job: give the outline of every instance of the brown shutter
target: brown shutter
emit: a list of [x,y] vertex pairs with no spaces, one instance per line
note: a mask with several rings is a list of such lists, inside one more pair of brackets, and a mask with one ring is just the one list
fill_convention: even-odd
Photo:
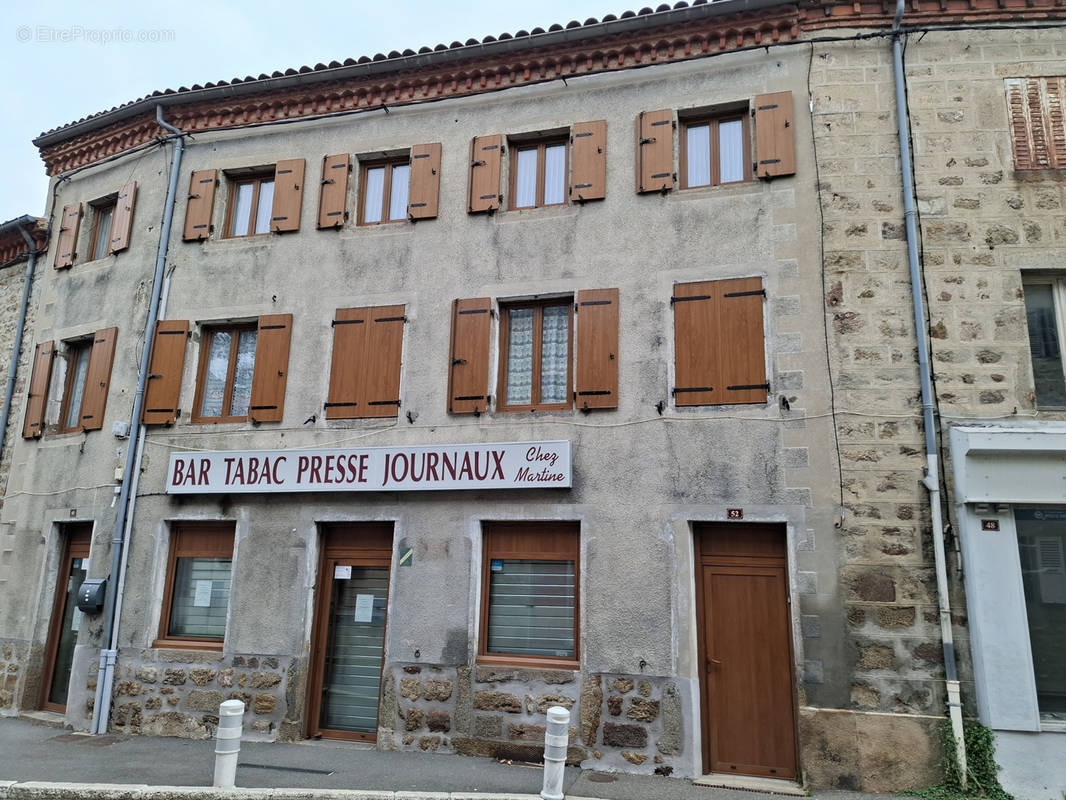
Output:
[[672,189],[674,184],[673,157],[673,111],[668,109],[650,112],[642,112],[636,119],[636,177],[638,193],[665,191]]
[[338,155],[326,156],[323,160],[320,196],[320,205],[317,226],[318,230],[342,227],[347,218],[346,206],[348,185],[350,170],[350,156],[346,153]]
[[1066,169],[1066,77],[1042,79],[1047,93],[1047,116],[1049,128],[1050,156],[1051,167],[1059,169]]
[[63,210],[60,231],[56,246],[55,268],[58,269],[72,266],[76,257],[76,248],[82,210],[82,203],[66,205]]
[[411,168],[410,172],[408,216],[412,220],[436,218],[438,211],[441,159],[442,147],[440,143],[431,143],[411,146]]
[[44,426],[44,413],[51,376],[52,367],[55,350],[54,341],[37,344],[26,403],[26,413],[23,434],[23,438],[37,438],[42,435]]
[[305,168],[305,158],[279,161],[275,169],[274,190],[271,223],[271,230],[275,233],[299,231]]
[[363,364],[365,407],[359,412],[359,417],[396,417],[399,410],[399,389],[405,307],[404,305],[369,308],[367,348]]
[[111,223],[111,238],[108,245],[108,255],[125,250],[129,247],[133,216],[137,190],[137,182],[133,181],[123,186],[118,195]]
[[448,391],[448,412],[453,413],[479,413],[486,410],[488,399],[489,352],[491,328],[491,298],[486,298],[454,300],[453,306]]
[[213,206],[217,184],[217,169],[194,171],[191,175],[183,237],[183,241],[193,241],[207,239],[211,233],[212,223]]
[[471,162],[469,180],[468,213],[476,213],[494,211],[500,208],[500,180],[503,149],[503,140],[501,135],[474,137],[471,147]]
[[142,422],[146,425],[169,425],[174,423],[178,417],[181,384],[189,327],[188,320],[158,320],[153,340],[148,379],[142,414]]
[[716,387],[715,403],[765,403],[769,389],[766,376],[763,318],[764,289],[760,277],[718,281],[714,283],[716,319],[714,337],[717,356],[717,374],[722,387]]
[[602,289],[579,291],[577,295],[577,350],[576,361],[575,406],[580,409],[616,408],[618,403],[619,289]]
[[287,376],[292,324],[292,314],[263,315],[259,319],[249,415],[251,420],[257,422],[277,422],[282,420]]
[[571,201],[581,202],[587,200],[601,199],[605,198],[606,174],[606,120],[576,123],[572,131],[572,167],[570,193]]
[[756,162],[756,177],[765,178],[791,175],[795,173],[795,162],[792,91],[785,91],[755,96]]
[[116,344],[117,328],[113,327],[96,331],[90,353],[82,399],[80,427],[84,430],[98,430],[102,428],[105,409]]
[[333,323],[333,347],[329,389],[325,410],[326,419],[348,419],[361,417],[361,404],[365,402],[362,391],[362,361],[365,356],[368,327],[367,320],[370,309],[365,308],[337,309]]
[[1006,79],[1015,169],[1020,170],[1066,168],[1066,78]]
[[720,391],[714,355],[714,282],[676,283],[671,301],[674,311],[675,332],[675,383],[672,392],[677,407],[714,404]]

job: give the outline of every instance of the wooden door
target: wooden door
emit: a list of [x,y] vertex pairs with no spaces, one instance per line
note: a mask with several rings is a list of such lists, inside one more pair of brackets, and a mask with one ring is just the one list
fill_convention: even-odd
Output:
[[315,607],[308,709],[308,736],[368,741],[376,740],[386,624],[386,614],[392,547],[392,525],[388,523],[330,525],[324,529]]
[[83,616],[76,606],[76,594],[85,578],[91,543],[92,523],[77,523],[64,526],[62,533],[62,558],[59,564],[43,674],[41,708],[61,713],[65,712],[74,651]]
[[704,763],[708,772],[792,779],[797,775],[796,726],[785,532],[781,525],[724,523],[698,525],[696,532],[698,575],[697,584],[700,648],[703,661],[702,692]]

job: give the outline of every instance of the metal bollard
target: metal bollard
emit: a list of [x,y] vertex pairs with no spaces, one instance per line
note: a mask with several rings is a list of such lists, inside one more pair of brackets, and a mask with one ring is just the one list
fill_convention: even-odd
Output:
[[231,789],[235,787],[235,778],[242,734],[245,705],[242,701],[234,699],[221,703],[219,710],[219,722],[216,735],[215,764],[213,787]]
[[563,787],[564,767],[568,749],[570,711],[560,706],[552,706],[547,711],[547,724],[545,740],[543,786],[540,796],[543,800],[564,800]]

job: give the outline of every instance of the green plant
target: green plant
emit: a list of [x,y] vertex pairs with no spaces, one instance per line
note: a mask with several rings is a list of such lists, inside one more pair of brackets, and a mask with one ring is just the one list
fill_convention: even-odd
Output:
[[905,794],[930,800],[971,800],[978,797],[987,800],[1015,800],[1012,796],[1002,788],[996,776],[1000,768],[995,759],[995,745],[993,731],[974,720],[963,723],[967,765],[967,788],[962,790],[956,757],[956,744],[949,720],[944,720],[940,728],[943,751],[942,765],[945,778],[943,782],[929,788],[907,792]]

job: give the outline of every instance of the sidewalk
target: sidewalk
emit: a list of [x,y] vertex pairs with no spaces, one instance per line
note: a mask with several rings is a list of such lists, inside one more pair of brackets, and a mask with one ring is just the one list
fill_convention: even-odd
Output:
[[[214,741],[116,735],[88,736],[12,718],[0,718],[0,798],[25,799],[93,798],[159,800],[166,798],[300,798],[345,798],[369,800],[539,800],[542,777],[541,768],[499,763],[493,760],[419,752],[382,752],[350,743],[323,741],[289,744],[242,742],[235,791],[212,790]],[[697,786],[685,779],[596,772],[567,767],[564,788],[567,798],[601,798],[605,800],[756,800],[781,796]],[[824,790],[812,796],[826,800],[884,800],[883,795]]]

